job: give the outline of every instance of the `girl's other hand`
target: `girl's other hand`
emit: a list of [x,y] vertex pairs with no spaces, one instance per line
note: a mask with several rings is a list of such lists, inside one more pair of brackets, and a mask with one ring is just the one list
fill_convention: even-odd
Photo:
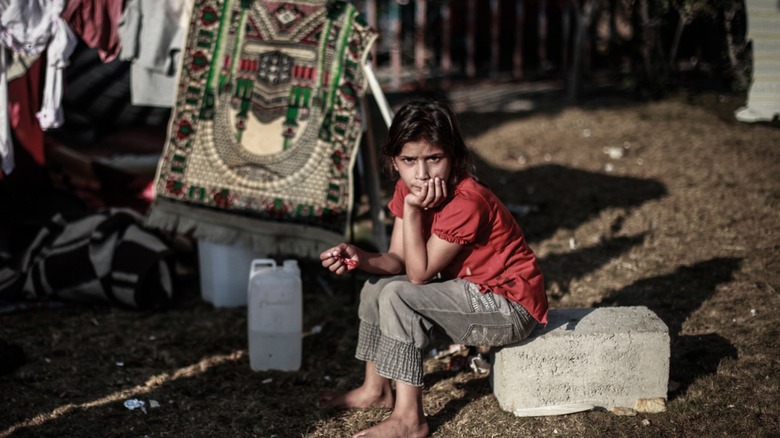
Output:
[[434,208],[442,204],[446,199],[448,195],[446,182],[442,179],[438,177],[429,179],[425,184],[423,184],[418,194],[412,192],[406,196],[405,201],[407,205],[420,210],[426,210]]
[[356,268],[359,263],[359,258],[355,249],[352,245],[342,243],[334,247],[329,249],[321,253],[320,256],[322,266],[339,275],[343,274]]

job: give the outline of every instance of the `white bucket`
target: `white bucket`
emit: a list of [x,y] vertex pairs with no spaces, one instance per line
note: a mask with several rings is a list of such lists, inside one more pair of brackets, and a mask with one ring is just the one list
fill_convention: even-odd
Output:
[[286,260],[280,268],[273,259],[256,259],[251,262],[248,290],[248,311],[247,318],[250,365],[254,371],[272,370],[297,371],[301,366],[302,334],[303,322],[302,287],[297,260]]

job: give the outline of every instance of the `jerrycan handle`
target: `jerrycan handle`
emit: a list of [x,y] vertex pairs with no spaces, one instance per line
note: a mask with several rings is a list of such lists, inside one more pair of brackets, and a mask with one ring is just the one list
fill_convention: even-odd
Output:
[[251,277],[257,272],[261,270],[266,269],[270,267],[272,269],[276,269],[276,261],[273,259],[255,259],[251,262],[249,276],[251,281]]

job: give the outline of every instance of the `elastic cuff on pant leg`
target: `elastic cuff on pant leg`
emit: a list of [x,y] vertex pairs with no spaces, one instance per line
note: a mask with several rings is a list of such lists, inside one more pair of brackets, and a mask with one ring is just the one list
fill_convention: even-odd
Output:
[[381,332],[377,325],[372,325],[360,320],[358,341],[355,356],[358,360],[367,361],[375,361]]
[[379,348],[377,352],[376,367],[376,372],[380,375],[384,377],[418,387],[423,386],[423,370],[422,351],[411,344],[401,342],[382,336],[379,341]]

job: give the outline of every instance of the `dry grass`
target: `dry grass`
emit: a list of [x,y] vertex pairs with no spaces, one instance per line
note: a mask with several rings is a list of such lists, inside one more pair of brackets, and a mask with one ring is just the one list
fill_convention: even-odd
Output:
[[[488,378],[466,370],[454,371],[432,358],[426,361],[425,406],[434,437],[580,436],[776,436],[780,427],[780,349],[778,345],[780,321],[780,130],[773,126],[738,124],[731,115],[739,99],[706,95],[660,101],[547,109],[529,114],[463,113],[463,126],[478,154],[480,174],[507,203],[539,206],[539,210],[519,219],[545,270],[552,307],[646,305],[668,324],[672,338],[671,387],[667,413],[620,417],[602,411],[558,417],[518,418],[501,410],[491,393]],[[22,346],[30,359],[17,372],[0,377],[0,436],[149,437],[179,436],[345,437],[384,418],[386,411],[336,412],[315,409],[316,398],[325,391],[350,387],[361,381],[361,366],[352,356],[356,335],[356,294],[362,278],[331,279],[314,263],[303,262],[306,329],[321,324],[322,332],[304,337],[304,365],[298,373],[251,372],[246,354],[246,315],[242,309],[214,309],[200,300],[196,281],[182,282],[180,300],[169,311],[144,314],[105,307],[77,305],[59,310],[19,313],[0,317],[0,337]],[[122,406],[125,399],[157,400],[160,406],[145,413]],[[320,286],[322,278],[336,291],[331,297]]]

